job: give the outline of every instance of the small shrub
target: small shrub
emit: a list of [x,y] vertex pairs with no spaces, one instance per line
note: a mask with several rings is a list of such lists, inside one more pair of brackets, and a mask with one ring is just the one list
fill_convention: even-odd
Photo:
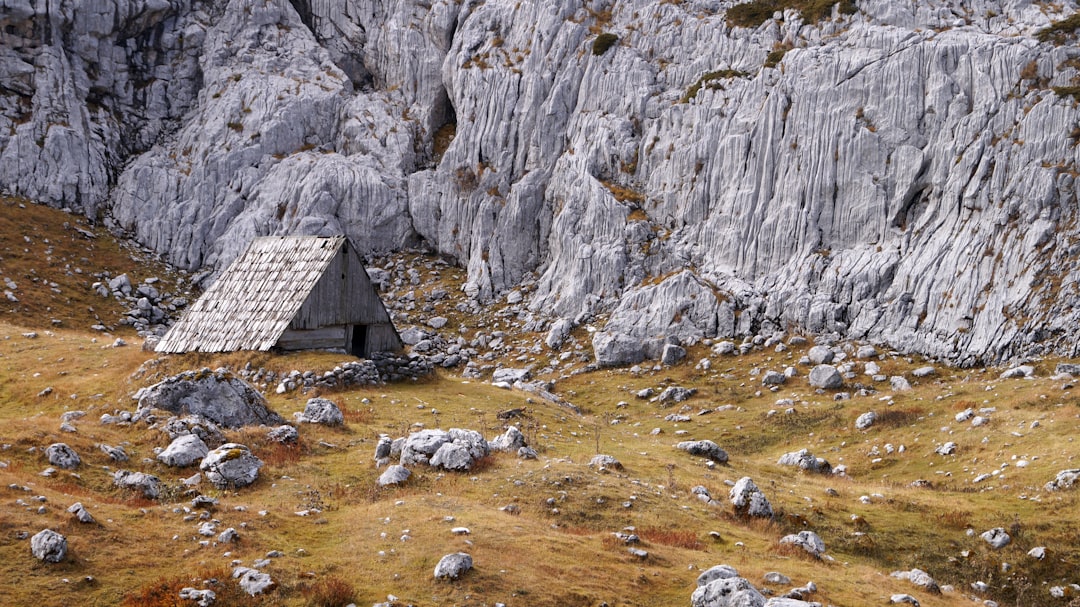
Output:
[[243,125],[238,122],[230,122],[226,125],[234,131],[239,132],[243,132]]
[[722,89],[723,87],[718,81],[724,79],[730,79],[748,76],[746,72],[730,69],[724,69],[705,73],[689,88],[679,102],[686,103],[695,98],[703,86],[708,88],[717,89]]
[[791,50],[791,46],[786,44],[779,44],[768,55],[763,66],[770,68],[776,67],[781,62],[788,51]]
[[617,35],[607,32],[597,35],[593,43],[592,51],[594,55],[598,56],[602,55],[616,43],[619,39]]
[[735,27],[757,27],[771,18],[775,12],[791,8],[797,9],[808,23],[817,23],[832,16],[833,7],[838,7],[838,12],[843,15],[849,15],[857,13],[858,9],[852,0],[754,0],[736,5],[728,9],[726,14],[728,23]]
[[920,416],[924,414],[923,410],[919,408],[890,408],[878,412],[878,416],[874,424],[878,425],[892,427],[898,427],[910,425],[916,422]]
[[1070,97],[1077,101],[1080,101],[1080,86],[1057,86],[1052,88],[1054,93],[1061,97]]
[[1036,33],[1036,37],[1039,41],[1051,43],[1056,46],[1060,46],[1068,43],[1076,38],[1076,32],[1080,27],[1080,13],[1076,13],[1065,19],[1057,22],[1043,29]]
[[354,602],[356,592],[352,584],[336,576],[326,576],[310,586],[303,589],[302,594],[307,601],[308,605],[312,607],[342,607]]

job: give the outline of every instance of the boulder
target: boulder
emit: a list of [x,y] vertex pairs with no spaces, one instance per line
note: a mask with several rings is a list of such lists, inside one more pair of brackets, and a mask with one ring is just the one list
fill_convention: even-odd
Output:
[[992,528],[979,535],[983,539],[995,550],[1000,549],[1011,543],[1011,538],[1004,528]]
[[161,488],[161,481],[155,476],[143,473],[124,470],[119,470],[113,473],[114,485],[124,489],[130,489],[140,492],[145,497],[149,499],[156,499],[159,497]]
[[822,345],[815,345],[807,353],[807,357],[813,365],[817,365],[828,364],[833,362],[835,355],[830,347]]
[[871,411],[860,415],[856,420],[855,427],[859,430],[865,430],[870,428],[875,422],[878,416],[875,412]]
[[515,426],[509,426],[504,433],[489,442],[490,449],[494,451],[507,452],[515,452],[526,445],[526,439],[519,429]]
[[157,456],[158,461],[168,466],[175,467],[186,467],[202,460],[210,452],[207,446],[197,435],[189,434],[177,437],[170,445]]
[[816,457],[805,448],[799,451],[786,453],[779,458],[778,463],[780,465],[797,467],[803,470],[825,474],[829,474],[833,471],[831,466],[825,459]]
[[909,571],[896,571],[889,574],[893,577],[910,581],[914,585],[921,587],[933,593],[940,593],[941,590],[937,582],[926,572],[916,568]]
[[912,376],[919,378],[923,378],[928,377],[936,373],[936,369],[932,366],[925,366],[916,369],[911,372]]
[[235,428],[252,425],[280,425],[286,423],[282,417],[268,408],[265,398],[251,385],[223,370],[213,372],[207,369],[196,372],[190,370],[138,391],[132,397],[138,401],[137,418],[145,416],[153,409],[163,410],[178,415],[197,415],[225,428]]
[[717,579],[695,589],[691,595],[691,607],[764,607],[767,599],[746,580],[740,577]]
[[400,460],[402,465],[428,464],[431,459],[443,444],[450,442],[449,434],[444,430],[426,429],[411,434],[406,439],[401,450]]
[[91,514],[87,511],[81,502],[76,502],[66,510],[73,515],[79,522],[88,524],[96,522]]
[[1080,364],[1070,363],[1058,363],[1055,368],[1055,374],[1059,375],[1062,374],[1067,374],[1075,377],[1080,375]]
[[771,505],[765,496],[749,477],[744,477],[735,483],[729,493],[729,498],[735,509],[736,513],[754,517],[772,517],[773,513]]
[[451,442],[465,447],[473,460],[477,460],[487,456],[490,452],[490,448],[486,440],[479,432],[467,429],[451,428],[447,431]]
[[253,455],[247,446],[236,443],[226,443],[208,453],[201,461],[200,468],[209,482],[219,489],[244,487],[253,483],[257,479],[260,468],[264,465],[262,461]]
[[272,442],[288,445],[297,443],[299,439],[299,434],[296,428],[290,425],[285,424],[276,427],[270,430],[267,434],[267,439]]
[[594,334],[592,343],[596,360],[601,367],[610,367],[632,365],[642,362],[645,358],[644,346],[641,340],[622,333],[605,331],[599,331]]
[[209,447],[217,447],[225,442],[225,438],[221,431],[215,423],[198,415],[187,415],[180,417],[171,417],[161,426],[161,430],[172,440],[185,435],[196,435]]
[[552,323],[544,339],[545,345],[551,349],[559,349],[570,335],[573,328],[573,324],[569,319],[561,318]]
[[814,556],[819,556],[825,552],[826,548],[822,539],[815,533],[811,531],[802,531],[796,534],[787,535],[780,539],[780,544],[789,544],[801,547],[808,553]]
[[958,445],[954,442],[950,441],[941,445],[935,449],[935,453],[945,456],[954,454],[956,451]]
[[811,369],[808,379],[811,386],[824,389],[840,389],[843,385],[843,377],[836,367],[826,364],[820,364]]
[[687,452],[692,455],[705,457],[718,463],[726,463],[728,460],[728,454],[724,450],[711,440],[705,439],[694,441],[684,441],[677,444],[676,448]]
[[81,464],[81,459],[73,449],[64,443],[55,443],[48,446],[45,451],[47,457],[50,464],[57,467],[65,469],[73,469],[77,467]]
[[673,403],[682,402],[689,399],[697,392],[696,388],[687,388],[676,386],[671,386],[664,389],[658,397],[658,401],[662,403]]
[[1080,469],[1067,469],[1058,472],[1054,479],[1046,484],[1043,488],[1047,491],[1057,491],[1072,488],[1080,478]]
[[766,386],[776,386],[784,384],[788,377],[783,373],[769,370],[763,375],[761,383]]
[[1019,365],[1021,366],[1012,367],[1001,373],[1000,379],[1012,379],[1033,377],[1035,371],[1033,366],[1029,365]]
[[619,470],[623,469],[623,465],[613,456],[602,454],[596,454],[590,461],[589,466],[599,469],[606,469]]
[[374,456],[375,462],[381,462],[389,460],[391,453],[393,443],[393,439],[386,435],[381,435],[376,445]]
[[858,348],[856,352],[856,359],[864,360],[876,357],[878,354],[877,350],[871,345],[863,345]]
[[190,587],[186,587],[181,589],[178,596],[181,599],[192,601],[199,607],[211,607],[217,599],[216,594],[213,590],[207,589],[202,590]]
[[892,594],[890,597],[890,604],[909,604],[915,607],[920,607],[919,601],[914,597],[908,594]]
[[398,485],[404,483],[412,474],[409,469],[401,465],[391,465],[381,474],[377,482],[378,486]]
[[312,398],[307,401],[304,412],[295,414],[296,420],[301,423],[311,423],[335,426],[340,425],[344,423],[344,416],[337,404],[327,399],[321,398]]
[[711,567],[700,574],[696,581],[697,587],[700,587],[719,579],[738,578],[738,573],[734,567],[724,564]]
[[503,367],[495,370],[492,377],[492,383],[504,382],[512,385],[518,381],[526,381],[531,377],[531,372],[527,369],[516,369]]
[[277,585],[272,580],[269,574],[251,568],[243,567],[238,567],[233,570],[232,577],[238,580],[239,585],[243,591],[253,596],[267,592],[273,589]]
[[676,344],[669,343],[664,345],[661,357],[661,364],[668,366],[672,366],[680,363],[687,357],[687,350],[683,347]]
[[902,392],[911,390],[912,386],[908,380],[902,376],[891,376],[889,379],[891,389],[896,392]]
[[465,445],[454,442],[449,442],[443,444],[430,459],[428,463],[433,467],[456,471],[468,471],[473,465],[475,460],[470,454],[468,449]]
[[460,553],[449,554],[442,557],[436,566],[434,572],[435,579],[445,579],[456,580],[473,568],[473,562],[472,557],[467,553]]
[[34,557],[46,563],[58,563],[62,561],[67,554],[68,548],[67,539],[62,535],[49,529],[45,529],[34,535],[31,539],[31,551]]

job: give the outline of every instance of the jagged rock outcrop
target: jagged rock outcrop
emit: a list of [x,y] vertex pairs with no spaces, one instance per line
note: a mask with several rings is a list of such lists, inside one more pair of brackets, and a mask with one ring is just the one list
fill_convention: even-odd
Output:
[[[0,189],[101,217],[183,268],[214,270],[230,260],[255,235],[347,233],[365,251],[393,249],[420,242],[468,267],[467,294],[491,300],[529,277],[528,308],[574,326],[607,314],[593,340],[598,364],[624,364],[659,356],[669,336],[686,345],[701,339],[782,331],[829,332],[968,364],[1047,352],[1080,355],[1076,123],[1080,115],[1069,90],[1079,80],[1076,45],[1039,41],[1037,32],[1075,12],[1075,6],[1004,0],[903,2],[860,0],[857,11],[810,23],[791,8],[752,27],[736,27],[726,19],[729,2],[573,1],[400,2],[392,6],[366,0],[293,1],[63,0],[53,3],[1,0]],[[597,31],[618,35],[614,46],[594,53]]]

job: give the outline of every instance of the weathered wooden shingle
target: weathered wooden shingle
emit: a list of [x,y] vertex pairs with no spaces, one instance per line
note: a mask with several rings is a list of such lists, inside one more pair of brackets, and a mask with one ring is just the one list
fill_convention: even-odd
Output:
[[[155,349],[159,352],[221,352],[243,350],[265,351],[272,348],[293,320],[347,240],[343,237],[265,237],[254,239],[248,247],[203,295],[193,304],[170,330]],[[389,323],[385,310],[379,301],[378,308]]]

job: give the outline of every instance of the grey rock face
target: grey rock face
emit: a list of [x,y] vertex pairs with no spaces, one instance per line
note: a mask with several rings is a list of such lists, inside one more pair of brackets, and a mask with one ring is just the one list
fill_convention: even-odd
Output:
[[377,482],[379,486],[397,485],[405,482],[412,474],[410,470],[400,465],[391,465],[381,474]]
[[691,607],[763,607],[766,602],[765,597],[759,592],[746,580],[740,577],[717,579],[695,589],[691,596]]
[[790,544],[798,546],[802,548],[807,552],[815,556],[819,556],[825,552],[826,548],[823,540],[815,533],[811,531],[801,531],[800,533],[785,536],[779,540],[781,544]]
[[226,443],[208,453],[200,463],[200,469],[214,486],[221,489],[233,487],[238,488],[252,484],[257,478],[263,462],[252,454],[247,446],[236,443]]
[[726,463],[729,459],[726,451],[721,448],[713,441],[705,439],[706,440],[688,441],[684,441],[677,444],[676,448],[687,452],[692,455],[705,457],[718,463]]
[[62,535],[49,529],[45,529],[34,535],[31,539],[31,551],[34,557],[46,563],[59,563],[64,559],[67,553],[68,547],[66,538]]
[[209,447],[196,435],[191,434],[180,436],[173,440],[168,447],[157,456],[157,460],[168,466],[177,467],[185,467],[201,461],[209,452]]
[[811,386],[826,389],[840,389],[843,385],[843,378],[839,371],[835,367],[825,364],[819,364],[812,369],[809,375],[808,380]]
[[436,566],[434,572],[435,579],[445,579],[456,580],[473,568],[473,559],[468,553],[460,553],[449,554],[442,557]]
[[152,499],[156,499],[160,496],[161,482],[157,477],[140,472],[136,472],[120,470],[113,473],[114,484],[121,488],[135,490],[143,494],[147,498]]
[[744,477],[735,483],[729,493],[729,498],[737,513],[755,517],[770,517],[774,514],[772,508],[765,496],[749,477]]
[[138,391],[133,397],[138,401],[137,417],[147,414],[151,409],[160,409],[179,415],[198,415],[226,428],[235,428],[250,425],[280,425],[286,423],[282,417],[268,408],[265,398],[251,385],[227,373],[205,370],[185,372]]
[[344,415],[338,406],[333,402],[327,399],[319,398],[312,398],[308,400],[302,413],[297,414],[297,421],[304,423],[312,423],[336,426],[344,423]]
[[81,459],[73,449],[64,443],[54,443],[47,447],[45,451],[48,460],[51,465],[66,469],[73,469],[78,467],[81,463]]

